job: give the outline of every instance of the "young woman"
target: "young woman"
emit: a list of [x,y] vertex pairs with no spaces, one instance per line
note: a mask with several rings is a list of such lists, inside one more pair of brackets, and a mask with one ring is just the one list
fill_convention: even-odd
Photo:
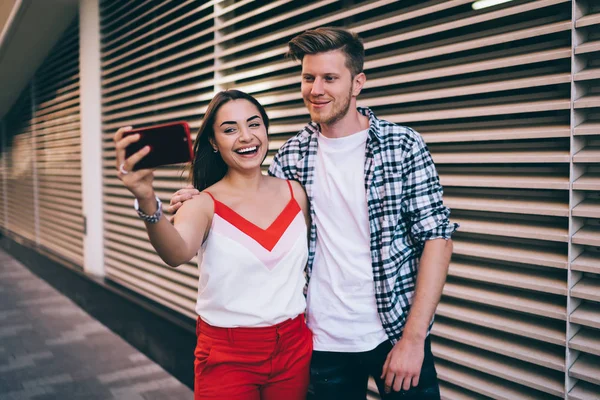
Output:
[[195,399],[305,399],[307,393],[313,336],[304,323],[305,300],[303,294],[305,265],[307,261],[307,229],[308,207],[306,195],[299,183],[266,176],[261,173],[261,165],[268,151],[267,133],[269,122],[265,110],[252,96],[236,90],[219,92],[208,106],[194,146],[195,155],[191,167],[192,183],[201,193],[181,206],[172,224],[162,215],[160,202],[153,192],[153,170],[132,171],[133,166],[150,152],[147,147],[125,160],[125,147],[140,139],[138,135],[123,136],[131,127],[119,129],[115,136],[118,177],[136,198],[136,210],[145,223],[150,240],[159,255],[168,265],[175,267],[187,262],[197,253],[200,267],[197,306],[197,346],[195,352]]

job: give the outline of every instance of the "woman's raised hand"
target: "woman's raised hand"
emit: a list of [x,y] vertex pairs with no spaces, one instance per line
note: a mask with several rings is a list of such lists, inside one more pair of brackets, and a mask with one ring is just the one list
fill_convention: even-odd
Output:
[[140,138],[139,134],[130,135],[123,137],[124,134],[133,128],[129,126],[120,128],[114,136],[114,140],[116,149],[116,160],[117,176],[139,201],[146,199],[154,198],[154,193],[152,185],[153,179],[153,169],[141,169],[137,171],[132,170],[136,163],[138,162],[150,152],[149,146],[146,146],[126,159],[126,147],[133,143],[137,142]]

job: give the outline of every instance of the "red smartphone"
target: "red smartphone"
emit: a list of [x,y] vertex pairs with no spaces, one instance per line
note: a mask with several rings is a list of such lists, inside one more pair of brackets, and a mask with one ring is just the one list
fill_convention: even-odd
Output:
[[190,162],[193,158],[192,142],[188,122],[180,121],[171,123],[136,129],[126,132],[123,136],[128,136],[134,134],[140,134],[140,140],[126,147],[126,158],[128,158],[145,146],[150,146],[150,153],[140,160],[133,168],[133,170],[152,168],[165,165]]

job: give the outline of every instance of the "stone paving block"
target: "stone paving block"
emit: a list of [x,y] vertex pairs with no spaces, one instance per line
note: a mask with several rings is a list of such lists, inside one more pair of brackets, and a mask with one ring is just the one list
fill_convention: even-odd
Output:
[[24,306],[45,305],[57,303],[66,303],[71,301],[67,298],[59,294],[46,297],[38,297],[20,301],[17,304],[17,306]]
[[37,400],[39,395],[50,394],[54,397],[54,390],[50,387],[34,387],[36,388],[26,389],[4,393],[2,393],[2,400],[29,400],[35,397]]
[[76,325],[75,329],[67,331],[61,333],[59,337],[51,339],[46,340],[45,343],[50,346],[68,344],[79,341],[82,341],[86,339],[88,335],[103,333],[109,333],[110,331],[103,325],[96,321],[92,321],[85,323]]
[[0,288],[4,289],[0,295],[0,400],[108,400],[193,399],[193,392],[146,356],[138,351],[45,282],[0,250]]
[[[173,377],[166,378],[142,383],[138,383],[128,386],[114,387],[110,389],[111,392],[115,398],[129,398],[128,396],[140,395],[140,399],[143,393],[156,392],[166,390],[171,390],[179,387],[180,383]],[[124,396],[126,397],[119,397]]]
[[141,353],[135,353],[137,354],[133,354],[128,357],[130,361],[135,362],[142,362],[150,360],[148,358],[148,357]]
[[52,358],[53,356],[52,352],[48,351],[32,354],[28,354],[15,357],[9,358],[8,363],[0,366],[0,373],[7,372],[13,370],[26,368],[34,366],[37,360],[48,358]]
[[149,375],[162,371],[161,367],[155,364],[149,364],[147,365],[139,366],[131,368],[123,369],[112,372],[108,374],[104,374],[97,377],[100,382],[105,384],[138,377],[142,376]]
[[22,314],[20,310],[2,310],[4,311],[0,311],[0,321],[4,321],[9,320],[13,317],[17,316]]
[[73,304],[68,304],[64,305],[60,305],[49,307],[44,307],[40,309],[40,312],[45,315],[66,317],[73,316],[81,316],[88,315],[84,311],[77,307]]
[[22,382],[23,388],[28,389],[41,386],[49,386],[64,383],[73,382],[73,379],[70,374],[66,373],[58,375],[43,377],[39,378]]
[[11,325],[0,327],[0,339],[11,336],[15,336],[21,332],[26,330],[30,330],[34,327],[30,324],[14,324],[16,325]]

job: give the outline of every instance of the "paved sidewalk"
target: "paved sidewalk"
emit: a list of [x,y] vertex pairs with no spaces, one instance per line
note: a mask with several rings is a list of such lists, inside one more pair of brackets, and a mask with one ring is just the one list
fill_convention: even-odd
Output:
[[75,304],[0,249],[0,399],[5,400],[106,399],[140,400],[193,399],[192,391],[103,325],[91,317]]

